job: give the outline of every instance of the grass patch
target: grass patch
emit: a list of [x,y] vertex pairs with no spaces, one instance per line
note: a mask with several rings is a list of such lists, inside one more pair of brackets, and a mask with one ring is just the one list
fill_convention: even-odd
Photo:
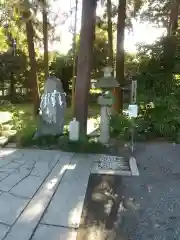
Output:
[[[12,139],[20,146],[22,146],[27,145],[25,146],[31,145],[32,139],[33,136],[36,130],[37,124],[38,119],[33,118],[33,106],[30,104],[7,104],[9,105],[4,105],[0,106],[0,119],[2,114],[5,112],[8,113],[12,116],[10,121],[11,129],[17,131],[16,137]],[[98,104],[89,106],[88,113],[88,118],[91,119],[97,119],[99,115],[100,111]],[[72,113],[71,108],[67,108],[66,110],[65,117],[65,128],[66,130],[69,123],[72,119]],[[47,137],[42,137],[45,138]]]
[[69,140],[67,136],[59,139],[59,148],[64,151],[70,152],[83,153],[94,153],[98,154],[103,153],[108,153],[108,148],[100,143],[97,139],[93,138],[85,139],[87,140],[81,141],[73,142]]
[[155,138],[152,132],[149,128],[149,122],[146,122],[143,117],[142,119],[139,115],[133,122],[126,114],[119,114],[111,117],[110,126],[110,134],[112,138],[114,138],[125,141],[131,141],[132,132],[132,128],[133,128],[134,134],[134,140],[137,141],[148,141],[154,139],[156,139]]
[[[70,152],[83,153],[94,153],[98,154],[103,153],[107,153],[109,152],[108,147],[105,146],[98,142],[98,138],[92,137],[87,136],[86,140],[81,140],[74,142],[69,140],[67,131],[65,134],[60,136],[59,135],[55,136],[49,135],[41,137],[35,140],[32,139],[32,135],[29,135],[31,136],[25,138],[21,138],[22,142],[21,141],[21,146],[25,147],[29,147],[29,146],[37,148],[48,149],[58,149],[62,151]],[[28,136],[28,133],[27,135],[24,136]]]

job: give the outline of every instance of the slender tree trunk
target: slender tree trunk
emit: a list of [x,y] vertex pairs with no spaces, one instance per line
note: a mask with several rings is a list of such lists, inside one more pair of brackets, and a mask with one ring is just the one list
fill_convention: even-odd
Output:
[[35,55],[34,38],[34,31],[32,21],[30,17],[30,13],[29,11],[25,13],[24,14],[25,19],[27,19],[26,24],[26,29],[28,48],[30,64],[30,68],[31,78],[30,80],[32,92],[32,100],[34,104],[34,115],[37,115],[39,107],[40,100],[39,95],[39,91],[37,77],[37,65]]
[[11,103],[13,104],[14,103],[15,95],[15,88],[14,84],[15,86],[14,82],[15,78],[14,77],[14,73],[12,72],[10,76],[11,76],[10,89]]
[[83,0],[82,9],[82,17],[80,37],[80,47],[78,56],[77,77],[76,83],[75,100],[75,115],[80,124],[80,134],[81,138],[85,137],[86,135],[87,124],[88,108],[88,99],[90,84],[91,72],[92,68],[93,50],[93,46],[95,26],[95,19],[97,0]]
[[77,18],[78,4],[78,0],[76,0],[75,11],[74,27],[73,40],[73,69],[72,84],[72,93],[71,106],[73,115],[74,117],[75,111],[75,90],[76,74],[76,46],[77,48],[76,40],[77,24]]
[[48,52],[48,20],[47,15],[46,4],[45,0],[43,2],[44,7],[43,8],[42,14],[43,20],[43,36],[44,52],[44,70],[45,78],[46,80],[49,74],[49,67]]
[[126,0],[119,0],[118,11],[117,30],[117,42],[116,61],[116,78],[120,85],[120,87],[115,89],[114,92],[115,98],[114,111],[117,112],[122,112],[123,108],[123,91],[121,87],[124,82],[124,59],[125,61],[124,52],[124,40],[126,13]]
[[112,66],[113,68],[113,41],[112,26],[112,7],[111,0],[107,0],[107,9],[108,25],[108,62],[109,66]]
[[[13,70],[11,73],[10,91],[11,98],[11,102],[13,105],[15,98],[15,78]],[[15,57],[16,53],[15,41],[13,38],[12,43],[12,56]]]

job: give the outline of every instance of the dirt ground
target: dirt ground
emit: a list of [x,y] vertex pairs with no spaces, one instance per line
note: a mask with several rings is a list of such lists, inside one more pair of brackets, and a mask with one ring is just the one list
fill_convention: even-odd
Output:
[[[140,173],[140,177],[133,177],[103,176],[91,175],[89,182],[89,187],[87,191],[81,224],[78,234],[78,240],[91,240],[95,239],[102,240],[149,240],[176,240],[180,239],[180,162],[179,158],[180,154],[180,145],[163,142],[156,142],[158,143],[138,144],[135,155]],[[108,204],[112,207],[110,212],[108,212]]]
[[127,210],[124,215],[123,221],[118,228],[121,232],[122,228],[126,233],[128,239],[133,240],[146,240],[150,239],[163,240],[176,240],[180,239],[180,187],[179,189],[180,181],[180,162],[179,158],[180,154],[180,144],[175,144],[162,142],[158,143],[143,144],[139,145],[139,149],[137,149],[136,158],[140,173],[140,177],[123,178],[123,183],[124,205]]
[[81,222],[80,228],[79,228],[77,240],[91,240],[95,239],[102,240],[109,239],[114,239],[115,233],[114,229],[114,225],[117,219],[117,214],[119,206],[121,200],[122,192],[121,184],[122,186],[122,178],[119,176],[111,176],[92,174],[90,177],[87,191],[85,201]]

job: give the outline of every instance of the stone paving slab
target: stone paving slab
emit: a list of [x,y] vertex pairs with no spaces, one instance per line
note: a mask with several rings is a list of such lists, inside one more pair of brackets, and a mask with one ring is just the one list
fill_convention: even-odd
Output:
[[71,229],[62,227],[58,227],[56,226],[46,225],[40,224],[40,225],[34,235],[32,239],[33,240],[76,240],[77,234],[76,230]]
[[10,163],[6,165],[1,167],[0,170],[0,172],[10,173],[9,174],[17,171],[18,167],[19,169],[22,164],[23,163],[20,163],[11,161]]
[[11,159],[9,159],[5,156],[1,157],[0,155],[0,169],[4,166],[5,166],[12,162],[13,161],[12,157]]
[[0,156],[0,170],[1,168],[2,167],[8,165],[11,161],[12,163],[12,159],[8,160],[9,159],[1,158]]
[[12,169],[5,166],[4,168],[0,168],[0,173],[5,173],[10,174],[16,172],[16,169]]
[[8,173],[0,172],[0,181],[1,181],[6,178],[9,174]]
[[[0,190],[5,191],[9,191],[14,187],[17,185],[22,184],[19,186],[25,186],[28,180],[26,180],[25,179],[29,177],[29,175],[33,175],[41,177],[41,180],[38,181],[40,184],[43,180],[49,173],[57,162],[58,158],[52,156],[58,155],[59,156],[56,151],[52,153],[48,152],[38,151],[33,151],[31,156],[30,151],[24,152],[24,150],[17,150],[17,152],[13,152],[12,155],[15,154],[15,157],[10,160],[8,160],[8,164],[1,167],[0,169],[0,173],[9,174],[5,179],[0,182]],[[35,192],[37,188],[35,187],[36,183],[38,185],[37,180],[35,184],[32,180],[32,183],[28,189],[27,187],[23,195],[21,190],[20,196],[29,197],[31,198]],[[6,155],[4,156],[5,160],[3,161],[6,161]],[[20,189],[18,186],[16,187]],[[9,157],[8,154],[7,157]],[[23,182],[25,180],[24,184]],[[7,152],[9,151],[4,151]]]
[[0,167],[7,164],[13,160],[16,159],[21,158],[22,154],[22,152],[18,150],[14,149],[0,149]]
[[0,149],[0,167],[5,164],[6,165],[10,163],[11,161],[15,161],[18,162],[23,163],[30,160],[35,160],[42,159],[42,155],[44,156],[48,156],[46,155],[51,153],[43,153],[43,150],[39,151],[37,150],[33,150],[17,149]]
[[28,198],[32,198],[35,193],[40,186],[43,180],[41,180],[43,179],[35,176],[29,176],[26,178],[14,187],[12,189],[10,192],[11,193],[15,194],[15,195]]
[[[50,159],[49,156],[45,156],[45,158],[43,159],[40,160],[42,161],[36,161],[36,162],[32,171],[31,174],[32,175],[44,178],[55,165],[57,163],[57,159]],[[48,162],[47,160],[48,158]]]
[[9,226],[5,225],[0,223],[0,240],[3,240],[3,238],[8,231],[9,230]]
[[31,160],[33,159],[30,160],[26,162],[22,165],[21,166],[19,169],[19,171],[25,170],[30,171],[31,171],[31,174],[34,167],[35,167],[36,161],[37,160]]
[[23,165],[27,162],[27,163],[31,161],[27,161],[26,157],[24,155],[22,158],[22,156],[18,158],[16,158],[12,161],[14,162],[17,162],[22,164]]
[[[36,193],[35,195],[21,215],[16,221],[16,222],[11,228],[7,235],[3,240],[28,240],[30,239],[40,220],[52,197],[65,173],[70,162],[73,156],[73,154],[69,153],[60,153],[59,155],[57,154],[54,156],[58,159],[60,159],[42,185]],[[51,154],[51,158],[52,160],[52,156]]]
[[28,200],[17,197],[12,195],[13,194],[6,193],[2,193],[0,196],[0,222],[8,225],[12,225],[17,218],[21,213],[27,204],[28,202]]
[[21,170],[17,172],[11,174],[2,181],[0,183],[0,190],[4,191],[8,191],[12,189],[12,188],[26,177],[28,176],[29,172],[28,170],[24,169],[22,170]]
[[0,136],[0,147],[2,147],[8,142],[8,138],[4,136]]
[[2,167],[1,170],[6,169],[15,169],[15,170],[19,168],[22,164],[25,164],[23,162],[19,162],[13,161],[11,162],[7,165]]
[[78,228],[80,223],[84,200],[88,182],[91,169],[94,159],[90,155],[76,154],[71,163],[72,168],[67,171],[60,184],[43,218],[42,223],[61,226],[66,227]]
[[[4,152],[0,150],[0,159],[3,163],[0,167],[0,178],[2,175],[2,180],[0,180],[0,240],[33,240],[37,239],[68,240],[75,240],[77,233],[75,229],[79,227],[88,181],[93,162],[98,160],[99,156],[94,155],[66,153],[58,151],[30,150],[19,150],[5,149]],[[11,170],[16,171],[11,173]]]

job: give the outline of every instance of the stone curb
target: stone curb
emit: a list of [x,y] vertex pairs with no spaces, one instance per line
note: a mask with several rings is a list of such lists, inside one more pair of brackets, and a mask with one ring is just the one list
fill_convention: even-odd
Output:
[[139,176],[140,175],[139,172],[136,160],[134,157],[130,157],[129,162],[130,167],[132,175],[133,176]]
[[8,143],[9,141],[10,140],[6,137],[2,136],[1,138],[0,136],[0,149],[4,148]]

